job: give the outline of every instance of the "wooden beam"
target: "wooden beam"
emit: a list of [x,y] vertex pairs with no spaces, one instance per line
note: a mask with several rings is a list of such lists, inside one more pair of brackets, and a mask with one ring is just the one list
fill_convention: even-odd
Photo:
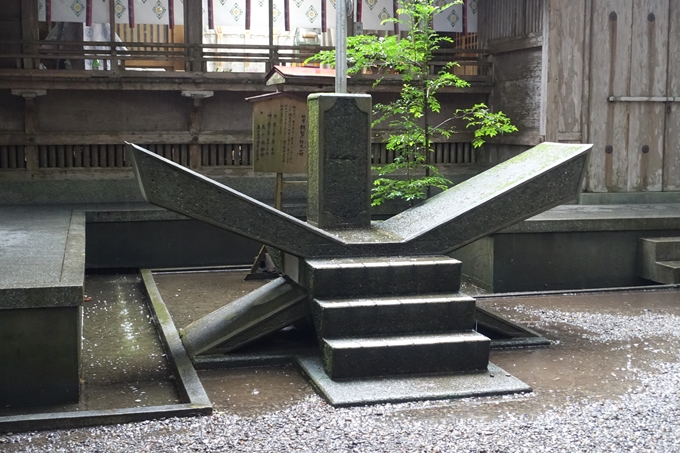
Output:
[[121,131],[113,133],[84,133],[80,131],[61,131],[57,133],[49,133],[39,132],[32,136],[22,132],[0,132],[0,145],[54,145],[75,144],[79,145],[88,144],[94,145],[99,144],[119,144],[128,141],[142,145],[147,144],[185,144],[189,143],[206,144],[223,144],[228,143],[247,144],[252,142],[252,131],[202,131],[196,137],[188,131],[167,131],[139,132]]
[[[0,82],[0,89],[11,89],[34,90],[39,89],[122,90],[144,91],[148,90],[169,91],[217,91],[274,92],[274,88],[266,86],[262,74],[256,73],[208,73],[158,72],[122,71],[116,74],[96,71],[4,70]],[[403,80],[398,76],[386,76],[379,85],[372,87],[379,75],[355,75],[348,82],[348,91],[353,92],[390,92],[397,93],[401,91]],[[472,85],[467,88],[443,87],[439,93],[491,93],[492,83],[490,76],[461,76]],[[332,85],[323,86],[306,83],[286,85],[286,91],[306,92],[333,91]]]
[[497,54],[539,47],[543,45],[544,37],[542,33],[533,33],[515,38],[498,40],[489,42],[486,46],[490,54]]

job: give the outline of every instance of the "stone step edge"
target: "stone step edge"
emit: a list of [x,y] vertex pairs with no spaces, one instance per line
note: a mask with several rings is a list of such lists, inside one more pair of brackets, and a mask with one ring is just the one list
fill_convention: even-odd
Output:
[[490,342],[489,338],[475,331],[460,331],[444,334],[440,333],[432,334],[424,333],[404,335],[375,337],[349,338],[323,338],[323,342],[331,348],[335,350],[344,349],[355,349],[385,347],[403,347],[423,345],[449,343]]
[[400,305],[405,304],[423,304],[467,302],[474,302],[475,299],[466,295],[457,294],[453,295],[441,294],[437,294],[421,295],[388,296],[362,297],[330,299],[326,298],[314,299],[314,303],[318,304],[320,307],[329,309],[338,308],[345,308]]
[[430,266],[434,265],[439,266],[443,264],[449,264],[454,265],[461,262],[453,258],[446,256],[432,255],[434,256],[420,256],[416,257],[410,256],[381,257],[371,258],[347,258],[325,259],[312,259],[306,260],[306,263],[311,266],[316,270],[341,269],[359,268],[368,267],[374,268],[378,267],[382,268],[410,266]]

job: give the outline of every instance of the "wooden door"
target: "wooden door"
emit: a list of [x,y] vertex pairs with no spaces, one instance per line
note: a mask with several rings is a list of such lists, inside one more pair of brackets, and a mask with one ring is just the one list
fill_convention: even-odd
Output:
[[680,3],[676,0],[644,0],[632,2],[625,0],[592,0],[590,81],[590,124],[588,140],[595,144],[591,157],[586,189],[590,192],[630,192],[676,190],[680,189],[680,155],[678,135],[679,128],[677,107],[661,100],[680,93],[672,93],[680,83],[680,65],[678,61],[678,39],[680,35]]

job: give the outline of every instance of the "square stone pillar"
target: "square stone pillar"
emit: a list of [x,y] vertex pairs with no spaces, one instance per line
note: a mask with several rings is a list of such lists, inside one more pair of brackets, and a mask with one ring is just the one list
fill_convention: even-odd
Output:
[[369,94],[333,94],[313,94],[308,97],[309,119],[308,148],[308,178],[307,219],[309,223],[324,229],[347,229],[370,228],[370,201],[371,183],[370,174],[371,146],[370,139],[372,102]]

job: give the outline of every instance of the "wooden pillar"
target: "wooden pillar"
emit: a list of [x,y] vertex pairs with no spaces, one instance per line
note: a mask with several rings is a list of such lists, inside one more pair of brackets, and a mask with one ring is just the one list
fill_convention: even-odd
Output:
[[[38,14],[38,1],[21,1],[21,8],[22,34],[22,41],[37,42],[39,39]],[[23,69],[37,69],[40,63],[38,59],[24,58],[23,61]],[[23,52],[29,54],[37,54],[37,46],[34,44],[24,44],[23,48]]]
[[[35,97],[46,95],[46,90],[12,90],[12,95],[21,96],[25,99],[24,112],[24,131],[27,138],[30,143],[34,142],[37,129],[36,115],[35,110]],[[27,145],[25,149],[26,167],[27,171],[32,171],[38,169],[38,161],[37,150],[34,145]]]
[[110,61],[110,71],[119,71],[119,61],[117,57],[117,49],[115,37],[116,35],[116,28],[115,5],[115,1],[109,1],[109,18],[110,34],[109,38],[110,44],[110,53],[112,57]]
[[546,0],[544,8],[543,30],[542,65],[541,119],[540,130],[546,141],[558,142],[559,116],[559,82],[560,74],[558,73],[560,64],[560,38],[557,34],[560,10],[559,9],[561,0]]
[[203,105],[202,100],[214,96],[214,91],[182,91],[182,96],[191,98],[193,104],[189,119],[189,131],[192,137],[189,146],[189,167],[194,170],[199,170],[201,167],[201,149],[200,138],[202,114],[202,109]]
[[[28,96],[24,96],[25,102],[25,133],[31,141],[34,141],[36,130],[35,98],[35,96],[30,96],[30,95]],[[25,147],[26,168],[28,172],[37,170],[39,166],[37,148],[32,145]]]
[[198,1],[184,1],[185,43],[187,47],[185,70],[192,72],[200,72],[204,71],[204,65],[202,59],[202,43],[203,37],[202,2]]
[[189,166],[191,169],[198,170],[201,166],[201,146],[198,142],[201,128],[201,109],[202,97],[192,96],[193,104],[190,120],[189,128],[192,136],[192,142],[189,147]]

